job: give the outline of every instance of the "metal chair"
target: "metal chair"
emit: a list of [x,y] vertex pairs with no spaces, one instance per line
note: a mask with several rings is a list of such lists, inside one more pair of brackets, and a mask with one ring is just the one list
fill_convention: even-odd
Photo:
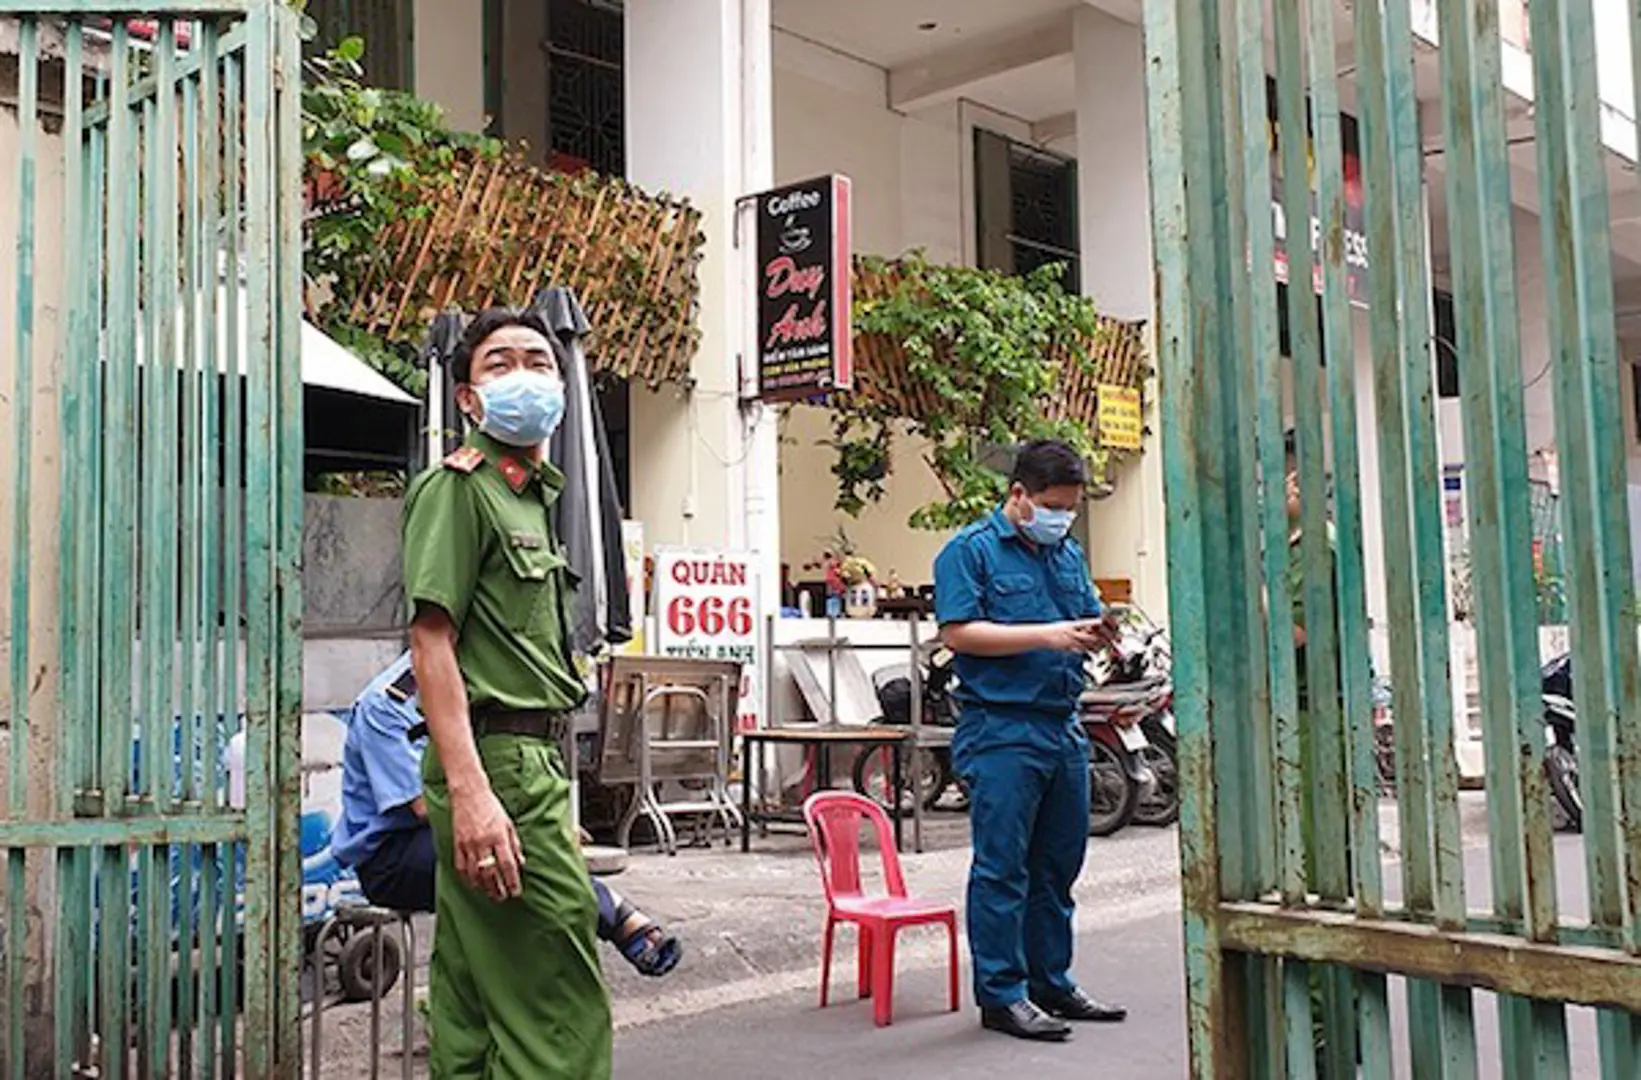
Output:
[[341,939],[343,933],[371,933],[374,947],[371,1002],[371,1042],[370,1079],[379,1080],[381,1059],[381,1004],[384,994],[381,982],[384,965],[383,929],[398,923],[402,959],[400,975],[402,982],[403,1008],[401,1042],[401,1075],[404,1080],[411,1080],[413,1073],[415,936],[411,912],[396,911],[363,903],[351,903],[338,906],[326,920],[314,941],[311,953],[315,987],[312,1011],[312,1036],[310,1052],[311,1077],[316,1080],[321,1077],[323,1053],[323,1016],[325,1009],[324,945],[332,936]]

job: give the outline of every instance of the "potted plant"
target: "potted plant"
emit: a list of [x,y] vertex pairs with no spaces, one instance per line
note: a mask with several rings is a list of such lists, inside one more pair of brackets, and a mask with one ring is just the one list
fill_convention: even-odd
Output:
[[841,574],[846,588],[845,599],[845,611],[848,617],[866,619],[875,618],[877,611],[877,588],[875,580],[876,570],[870,561],[856,554],[849,554],[841,561]]

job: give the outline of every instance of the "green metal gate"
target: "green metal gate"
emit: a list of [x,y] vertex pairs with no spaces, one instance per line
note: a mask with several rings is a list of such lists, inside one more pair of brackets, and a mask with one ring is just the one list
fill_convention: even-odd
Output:
[[[1513,1077],[1641,1077],[1641,707],[1608,200],[1608,165],[1591,0],[1532,1],[1530,57],[1500,54],[1499,0],[1441,0],[1433,6],[1441,47],[1415,46],[1409,0],[1147,0],[1146,48],[1176,700],[1182,738],[1187,974],[1192,1076]],[[1552,838],[1545,773],[1524,397],[1522,300],[1514,264],[1523,229],[1539,232],[1576,692],[1586,829],[1581,839]],[[1455,757],[1428,254],[1444,240],[1457,313],[1465,481],[1486,749],[1485,829],[1466,818]],[[1367,595],[1383,587],[1399,781],[1393,805],[1381,806],[1374,778]],[[1281,299],[1270,278],[1275,252],[1266,79],[1271,58],[1291,283]],[[1366,252],[1348,236],[1341,97],[1360,123]],[[1541,224],[1517,226],[1512,205],[1512,146],[1531,163]],[[1505,61],[1531,64],[1536,102],[1506,131]],[[1302,513],[1295,553],[1284,503],[1285,432],[1294,426]],[[1440,153],[1446,228],[1431,237],[1423,189],[1425,162]],[[1300,711],[1290,558],[1297,560],[1310,706]],[[1380,520],[1384,582],[1364,578],[1364,517]],[[1348,279],[1365,253],[1367,314],[1351,313]],[[1288,304],[1292,360],[1279,352],[1277,303]],[[1304,177],[1314,175],[1318,255],[1303,240],[1312,209]],[[1361,479],[1377,461],[1377,507],[1364,506]],[[1589,915],[1558,903],[1587,885]],[[1397,825],[1393,852],[1381,858],[1382,821]],[[1320,263],[1319,313],[1305,288]],[[1355,385],[1359,347],[1372,376]],[[1358,393],[1372,401],[1360,431]],[[1627,4],[1636,43],[1641,10]]]
[[[9,574],[4,814],[0,814],[5,1003],[0,1062],[3,1077],[296,1076],[299,1070],[298,731],[300,688],[300,66],[294,14],[275,0],[197,0],[140,7],[86,0],[0,2],[0,162],[15,186],[0,187],[0,245],[14,261],[0,304],[10,503],[3,540]],[[244,729],[244,807],[230,805],[224,762],[233,734]]]

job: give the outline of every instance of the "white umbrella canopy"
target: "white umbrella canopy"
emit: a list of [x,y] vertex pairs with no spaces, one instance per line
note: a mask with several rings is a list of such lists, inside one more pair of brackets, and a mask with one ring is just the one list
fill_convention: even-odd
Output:
[[[301,376],[304,385],[415,407],[419,402],[334,339],[304,318],[300,325]],[[233,306],[236,312],[232,350],[230,346],[228,289],[219,287],[216,305],[215,367],[219,374],[227,373],[231,359],[239,375],[245,375],[250,352],[248,300],[244,291],[239,289]],[[202,341],[193,342],[197,351],[190,356],[187,312],[179,305],[174,330],[178,369],[194,369],[201,363]],[[146,344],[142,318],[139,314],[134,344],[138,364],[145,363]],[[202,313],[195,318],[195,328],[204,320]]]

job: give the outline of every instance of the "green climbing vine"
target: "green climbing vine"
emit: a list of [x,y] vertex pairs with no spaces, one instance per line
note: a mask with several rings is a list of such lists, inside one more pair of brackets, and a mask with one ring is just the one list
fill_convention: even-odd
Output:
[[1088,422],[1047,406],[1058,399],[1070,367],[1091,365],[1090,356],[1123,326],[1101,315],[1089,300],[1063,289],[1061,266],[1048,266],[1022,277],[986,270],[936,265],[915,252],[894,262],[866,259],[860,268],[872,279],[894,281],[887,294],[856,298],[855,329],[866,343],[875,338],[892,344],[919,408],[899,410],[878,395],[841,395],[833,402],[832,471],[837,482],[836,508],[855,517],[884,495],[892,466],[891,446],[898,433],[924,444],[924,460],[942,485],[944,498],[919,507],[909,518],[912,527],[937,531],[965,525],[988,513],[1006,494],[1006,447],[1035,438],[1061,438],[1076,446],[1089,462],[1095,487],[1103,485],[1115,452],[1102,448]]
[[307,202],[312,212],[304,230],[304,271],[311,312],[323,329],[408,391],[418,395],[425,389],[426,374],[417,366],[414,347],[410,342],[387,342],[350,324],[348,305],[332,300],[357,296],[379,256],[379,241],[396,223],[428,214],[421,177],[424,172],[449,168],[461,153],[500,154],[500,141],[450,129],[439,106],[408,93],[369,86],[363,82],[364,41],[356,36],[343,39],[333,49],[305,61],[302,106]]

